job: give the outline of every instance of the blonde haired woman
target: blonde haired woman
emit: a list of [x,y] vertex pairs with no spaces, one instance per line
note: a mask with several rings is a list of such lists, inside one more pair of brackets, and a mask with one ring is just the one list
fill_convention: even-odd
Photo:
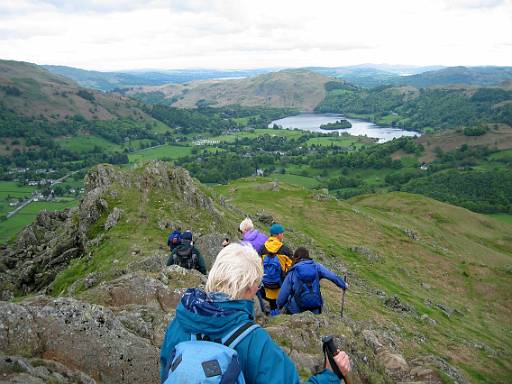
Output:
[[[264,329],[254,325],[253,301],[261,281],[263,273],[261,259],[251,245],[244,243],[233,243],[222,249],[218,255],[211,269],[205,290],[197,288],[187,290],[177,308],[175,319],[169,324],[161,350],[161,383],[170,375],[177,378],[174,382],[190,382],[203,374],[207,377],[217,374],[222,374],[211,358],[197,364],[187,366],[186,353],[176,354],[177,350],[182,351],[184,347],[192,344],[184,342],[198,339],[219,342],[244,327],[244,338],[237,338],[238,343],[233,348],[238,353],[237,364],[247,383],[281,384],[299,383],[298,373],[292,361],[273,341]],[[337,376],[329,369],[325,369],[309,379],[307,383],[339,383]],[[346,375],[349,369],[348,356],[342,351],[335,356],[336,363]],[[193,359],[200,352],[191,354]]]

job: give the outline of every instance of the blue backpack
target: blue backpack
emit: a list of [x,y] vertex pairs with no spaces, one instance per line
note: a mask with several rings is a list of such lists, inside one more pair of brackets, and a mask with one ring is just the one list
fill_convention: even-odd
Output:
[[167,244],[170,248],[171,250],[175,248],[176,246],[180,244],[181,241],[180,240],[181,232],[178,230],[174,230],[174,231],[170,233],[168,237]]
[[321,309],[323,303],[320,291],[320,281],[317,269],[315,264],[306,263],[308,264],[298,264],[295,268],[297,278],[296,281],[297,284],[294,288],[294,298],[299,308],[303,311]]
[[259,326],[251,322],[237,327],[220,340],[210,340],[209,336],[195,335],[191,335],[191,340],[187,341],[181,342],[175,346],[168,361],[168,366],[164,369],[168,376],[163,378],[163,384],[187,384],[191,383],[198,384],[216,383],[225,384],[245,384],[245,378],[241,369],[237,351],[234,349],[242,340]]
[[283,280],[283,272],[279,258],[276,254],[269,254],[264,257],[263,263],[263,269],[264,273],[262,278],[263,286],[270,289],[277,289],[281,287]]

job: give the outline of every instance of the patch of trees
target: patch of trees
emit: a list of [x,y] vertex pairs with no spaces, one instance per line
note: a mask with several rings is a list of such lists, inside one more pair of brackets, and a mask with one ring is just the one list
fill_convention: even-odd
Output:
[[484,172],[474,171],[460,171],[452,169],[444,172],[439,172],[429,176],[412,180],[403,186],[402,190],[409,192],[422,194],[433,198],[439,200],[464,207],[473,211],[486,213],[505,212],[512,213],[512,173],[508,171],[493,170]]
[[[183,134],[198,133],[203,134],[208,133],[214,135],[219,135],[228,130],[237,130],[248,127],[257,128],[266,128],[271,121],[284,117],[297,112],[297,110],[289,108],[249,107],[245,107],[237,105],[228,106],[220,108],[213,108],[205,105],[198,109],[185,109],[177,108],[161,105],[155,105],[147,109],[147,113],[166,124],[172,128],[176,128],[179,133]],[[248,123],[242,123],[237,119],[246,118]]]
[[86,100],[93,102],[95,101],[95,97],[93,93],[84,89],[80,89],[77,93],[77,95]]
[[468,127],[464,128],[463,133],[466,136],[481,136],[487,133],[489,130],[487,127],[483,126],[478,126],[474,127]]
[[333,80],[331,81],[327,81],[324,85],[325,90],[329,92],[330,91],[343,89],[348,90],[356,90],[359,88],[358,87],[344,81],[339,81]]
[[195,177],[203,183],[219,183],[224,184],[236,179],[253,175],[257,168],[262,168],[266,165],[274,164],[275,158],[266,154],[259,156],[244,157],[234,152],[221,152],[217,153],[204,153],[196,157],[190,157],[177,161],[178,164],[184,166]]
[[374,122],[388,115],[394,116],[394,121],[405,128],[417,130],[451,128],[461,126],[474,126],[480,123],[501,123],[512,124],[512,92],[497,88],[480,88],[471,96],[463,89],[420,89],[415,92],[398,89],[391,86],[381,86],[371,89],[331,89],[325,98],[316,108],[316,112],[348,113],[368,115]]
[[353,152],[330,153],[324,156],[320,156],[310,155],[310,165],[314,168],[322,169],[325,168],[341,168],[345,167],[354,169],[358,168],[363,169],[367,169],[371,168],[375,169],[390,168],[398,169],[402,167],[401,161],[392,159],[391,154],[399,150],[403,150],[407,153],[413,153],[418,154],[423,151],[423,147],[415,142],[413,138],[403,137],[381,145],[373,146],[361,151]]
[[0,86],[0,90],[4,91],[7,96],[12,96],[17,97],[21,96],[22,92],[21,91],[18,87],[9,85],[2,85],[4,86]]
[[352,125],[348,120],[344,119],[341,119],[333,123],[329,123],[320,125],[320,129],[325,130],[330,130],[347,129],[352,127]]

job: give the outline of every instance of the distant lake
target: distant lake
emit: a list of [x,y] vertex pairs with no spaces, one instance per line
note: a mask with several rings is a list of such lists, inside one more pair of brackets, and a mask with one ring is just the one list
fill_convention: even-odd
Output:
[[[401,129],[389,127],[382,127],[368,121],[346,118],[342,115],[338,114],[315,114],[306,113],[292,116],[276,120],[271,122],[268,127],[270,128],[275,124],[284,128],[291,129],[295,128],[307,131],[324,133],[339,132],[345,132],[351,135],[358,136],[365,136],[378,139],[378,142],[381,143],[404,136],[412,137],[421,135],[421,133],[414,131],[408,131]],[[336,130],[324,130],[320,129],[320,125],[332,123],[342,118],[347,120],[352,124],[352,128]]]

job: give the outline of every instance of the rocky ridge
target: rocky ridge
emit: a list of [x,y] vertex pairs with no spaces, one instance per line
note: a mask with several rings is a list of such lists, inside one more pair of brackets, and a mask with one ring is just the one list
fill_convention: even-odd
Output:
[[[86,176],[86,196],[77,208],[58,213],[44,212],[18,236],[15,243],[3,247],[0,252],[0,282],[2,289],[0,308],[0,382],[114,383],[157,382],[159,348],[167,325],[183,292],[187,287],[204,285],[206,279],[199,273],[174,266],[165,268],[166,250],[151,238],[152,232],[130,232],[129,254],[123,251],[109,255],[108,263],[96,264],[104,256],[103,249],[111,242],[123,248],[126,226],[140,227],[142,223],[163,238],[173,226],[192,227],[197,236],[196,242],[210,265],[220,248],[220,243],[225,236],[235,237],[228,227],[235,228],[243,215],[220,204],[206,194],[183,169],[169,167],[166,163],[154,162],[129,172],[107,165],[99,165]],[[307,313],[290,317],[284,316],[268,319],[258,315],[259,321],[292,358],[304,377],[318,370],[322,364],[320,340],[322,335],[335,334],[339,345],[352,354],[354,370],[352,383],[387,382],[415,382],[442,383],[441,371],[456,383],[466,383],[464,377],[446,362],[434,356],[420,356],[407,362],[399,348],[400,330],[376,327],[373,323],[362,324],[347,318],[340,320],[338,314],[327,309],[320,317]],[[87,272],[74,274],[72,281],[61,285],[62,275],[77,263]],[[290,243],[303,244],[307,236],[291,231]],[[37,295],[15,302],[11,298],[28,293]],[[274,219],[267,213],[262,213],[260,219],[267,224]],[[120,206],[133,195],[139,204]],[[149,207],[153,201],[162,201],[163,206]],[[340,273],[347,270],[342,266],[331,266]],[[362,283],[352,276],[352,283],[355,288]],[[150,214],[153,208],[162,215]]]

